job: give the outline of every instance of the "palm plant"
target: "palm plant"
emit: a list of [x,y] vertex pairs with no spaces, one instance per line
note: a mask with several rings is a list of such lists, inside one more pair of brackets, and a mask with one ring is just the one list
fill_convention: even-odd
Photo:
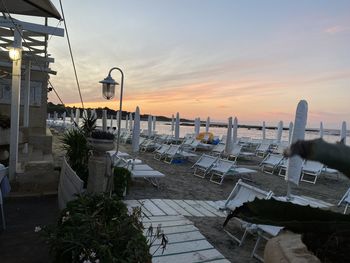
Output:
[[81,128],[83,132],[86,137],[90,137],[91,133],[96,129],[96,123],[97,119],[94,114],[88,113],[83,118],[83,124]]
[[88,169],[89,149],[86,137],[82,129],[70,129],[65,132],[61,140],[63,144],[63,149],[66,150],[66,155],[68,162],[72,168],[77,174],[84,182],[85,187],[86,187],[88,176]]

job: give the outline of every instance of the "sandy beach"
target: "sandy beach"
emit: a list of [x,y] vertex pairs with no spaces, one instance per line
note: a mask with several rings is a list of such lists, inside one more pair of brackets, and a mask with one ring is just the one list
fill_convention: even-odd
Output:
[[[160,182],[160,187],[157,189],[148,182],[144,180],[136,180],[132,182],[130,191],[125,199],[149,199],[160,198],[179,199],[202,200],[209,200],[214,201],[225,200],[240,177],[230,177],[226,179],[222,185],[217,185],[206,179],[199,178],[194,176],[191,167],[196,159],[200,156],[202,152],[198,152],[198,157],[184,163],[170,165],[154,159],[153,153],[147,152],[145,153],[139,153],[136,157],[156,170],[160,171],[166,175]],[[226,258],[232,262],[256,262],[258,261],[249,257],[256,239],[253,236],[249,236],[243,246],[239,247],[236,242],[229,237],[222,229],[224,218],[203,218],[189,217],[213,246],[221,252]],[[350,181],[344,176],[340,175],[338,179],[334,176],[322,174],[318,179],[316,184],[300,183],[299,187],[292,187],[292,193],[311,197],[325,201],[336,205],[339,200],[350,185]],[[285,195],[287,186],[283,178],[276,175],[271,175],[260,172],[258,165],[262,158],[254,157],[251,159],[238,159],[238,165],[259,171],[251,176],[252,181],[246,181],[250,184],[265,190],[271,190],[277,195]],[[59,137],[55,134],[53,147],[55,155],[55,159],[58,165],[63,152],[60,147]],[[131,154],[131,145],[125,144],[121,144],[121,151]],[[232,231],[240,231],[233,221],[228,224]],[[331,208],[337,211],[343,210],[335,206]],[[261,247],[260,254],[263,253]]]

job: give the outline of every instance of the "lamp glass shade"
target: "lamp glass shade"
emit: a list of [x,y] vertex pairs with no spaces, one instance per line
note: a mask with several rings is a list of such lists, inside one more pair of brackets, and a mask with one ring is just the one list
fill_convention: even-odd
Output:
[[105,83],[103,83],[103,97],[108,100],[112,99],[114,97],[115,93],[115,84]]
[[8,47],[9,52],[9,56],[12,61],[16,61],[20,59],[21,59],[21,49],[19,48],[12,47]]

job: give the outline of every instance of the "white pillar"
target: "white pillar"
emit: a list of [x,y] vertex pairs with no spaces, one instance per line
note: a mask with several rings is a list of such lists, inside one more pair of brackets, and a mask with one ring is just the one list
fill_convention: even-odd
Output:
[[[20,58],[16,61],[13,61],[12,72],[12,79],[11,102],[11,126],[10,147],[9,170],[9,176],[10,180],[14,180],[16,175],[18,158],[18,152],[19,130],[19,125],[20,103],[20,98],[21,76],[21,69],[22,57],[21,59],[22,54],[20,54]],[[22,40],[20,32],[17,31],[21,30],[17,27],[17,30],[14,30],[14,47],[18,48],[22,48]]]
[[[29,126],[29,121],[30,101],[30,89],[31,69],[31,61],[29,60],[26,61],[25,81],[25,87],[24,100],[23,119],[23,126],[28,128]],[[28,153],[28,143],[25,143],[23,151],[24,153]]]

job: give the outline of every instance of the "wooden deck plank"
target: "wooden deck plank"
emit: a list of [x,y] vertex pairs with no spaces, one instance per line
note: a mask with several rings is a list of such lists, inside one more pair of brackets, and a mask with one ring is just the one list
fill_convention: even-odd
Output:
[[144,227],[147,228],[152,224],[154,226],[161,225],[163,227],[176,226],[180,226],[193,224],[192,222],[187,219],[183,219],[185,220],[170,221],[158,222],[151,222],[143,223]]
[[180,254],[161,256],[157,256],[152,258],[152,262],[155,263],[160,263],[179,262],[184,262],[188,263],[195,262],[200,262],[205,260],[224,259],[223,255],[220,253],[215,249],[209,249],[207,250],[199,251]]
[[163,201],[175,210],[180,214],[186,216],[191,216],[191,214],[185,210],[180,206],[172,200],[168,199],[163,199]]
[[148,199],[140,199],[139,202],[143,204],[146,209],[154,216],[161,216],[166,215],[162,210],[151,201]]
[[197,200],[194,202],[196,202],[207,209],[208,210],[218,216],[222,217],[226,217],[226,214],[216,208],[214,208],[205,201],[201,201]]
[[133,208],[134,207],[141,207],[141,209],[144,213],[144,214],[148,216],[152,216],[152,214],[142,205],[136,200],[124,200],[123,202],[129,207]]
[[201,250],[210,249],[214,247],[206,240],[199,240],[197,241],[185,242],[169,244],[167,246],[163,253],[161,249],[158,249],[159,245],[152,246],[150,249],[150,253],[154,256],[162,256],[174,254],[183,253]]
[[[198,231],[198,227],[197,229],[194,225],[185,225],[183,226],[176,226],[162,227],[162,231],[166,234],[181,233],[185,232]],[[144,232],[145,235],[147,233],[147,229],[145,229]],[[153,227],[157,227],[156,225]]]
[[175,210],[172,208],[161,199],[151,199],[151,201],[155,204],[163,211],[168,215],[179,215],[179,213]]
[[168,216],[169,215],[165,216],[151,216],[148,218],[144,218],[143,217],[142,222],[146,223],[149,222],[156,222],[171,221],[175,221],[184,219],[186,218],[182,215],[172,216]]
[[215,214],[211,212],[207,209],[196,202],[197,201],[191,200],[184,200],[184,202],[191,206],[193,208],[197,210],[204,215],[208,217],[216,217],[216,215]]
[[202,217],[204,217],[204,215],[197,210],[192,207],[186,203],[182,200],[172,200],[185,210],[191,214],[191,216]]
[[[183,242],[185,241],[200,240],[207,239],[198,231],[195,231],[191,232],[181,233],[167,234],[168,242],[168,244]],[[152,244],[156,245],[160,244],[162,240],[158,239]]]

